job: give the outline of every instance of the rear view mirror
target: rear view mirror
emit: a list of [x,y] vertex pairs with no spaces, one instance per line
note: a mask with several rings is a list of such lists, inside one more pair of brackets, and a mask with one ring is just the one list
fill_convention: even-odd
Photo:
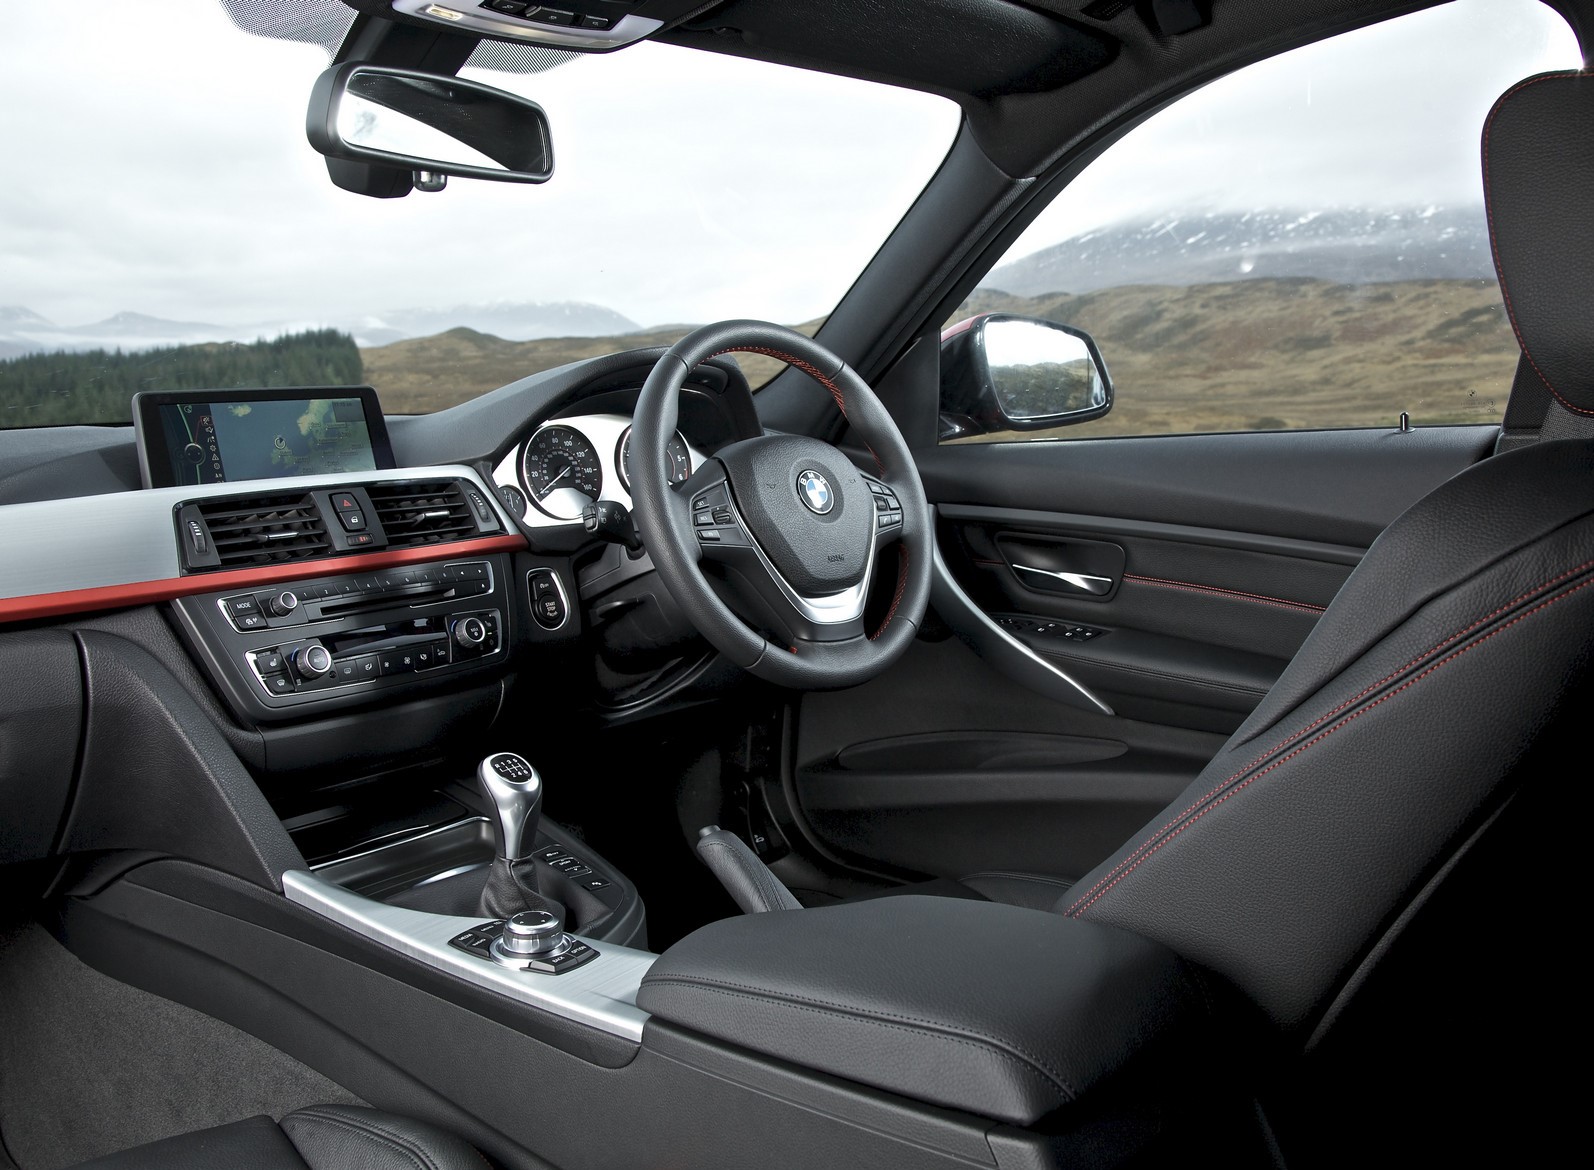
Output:
[[983,314],[959,323],[943,333],[941,354],[943,437],[1008,430],[1027,431],[1054,428],[1099,418],[1112,408],[1112,388],[1105,364],[1092,338],[1082,330],[1050,321],[999,314]]
[[310,99],[306,129],[311,146],[330,159],[422,173],[525,183],[544,183],[553,173],[551,138],[546,114],[538,104],[494,88],[453,77],[355,63],[333,67],[318,78]]

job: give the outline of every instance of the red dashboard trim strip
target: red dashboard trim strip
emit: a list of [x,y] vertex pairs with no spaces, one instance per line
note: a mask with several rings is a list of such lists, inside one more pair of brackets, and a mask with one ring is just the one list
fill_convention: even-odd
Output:
[[319,559],[258,568],[194,574],[190,576],[0,599],[0,623],[141,605],[195,594],[255,587],[306,578],[505,551],[521,551],[528,546],[522,536],[511,534],[414,548]]

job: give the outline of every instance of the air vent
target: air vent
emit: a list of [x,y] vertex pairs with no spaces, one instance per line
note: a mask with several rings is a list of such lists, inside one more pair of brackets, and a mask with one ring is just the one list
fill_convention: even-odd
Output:
[[374,506],[382,530],[386,535],[389,548],[435,544],[472,538],[478,534],[477,525],[458,482],[453,480],[436,481],[391,482],[368,485],[366,490]]
[[257,496],[200,501],[197,508],[209,534],[218,562],[210,568],[231,568],[292,562],[330,555],[334,551],[314,499],[307,493],[281,493]]

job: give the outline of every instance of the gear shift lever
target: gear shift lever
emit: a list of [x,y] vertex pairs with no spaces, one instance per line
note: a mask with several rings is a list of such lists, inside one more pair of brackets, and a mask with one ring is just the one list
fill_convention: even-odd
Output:
[[542,896],[537,887],[536,864],[532,857],[543,796],[540,776],[526,760],[515,753],[495,753],[481,760],[476,777],[492,808],[492,825],[497,851],[480,898],[480,911],[488,917],[508,919],[524,911],[545,911],[556,915],[562,924],[565,912],[561,905]]
[[514,753],[496,753],[483,759],[477,770],[478,781],[493,807],[494,815],[492,825],[498,858],[511,862],[525,861],[533,851],[542,800],[542,785],[540,775],[525,759]]

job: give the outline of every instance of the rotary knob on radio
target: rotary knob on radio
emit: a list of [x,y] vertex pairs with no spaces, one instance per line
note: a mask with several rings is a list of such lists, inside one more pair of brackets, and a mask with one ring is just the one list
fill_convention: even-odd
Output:
[[296,593],[289,590],[285,590],[265,600],[264,607],[269,614],[276,617],[286,617],[294,613],[299,608],[300,600]]

